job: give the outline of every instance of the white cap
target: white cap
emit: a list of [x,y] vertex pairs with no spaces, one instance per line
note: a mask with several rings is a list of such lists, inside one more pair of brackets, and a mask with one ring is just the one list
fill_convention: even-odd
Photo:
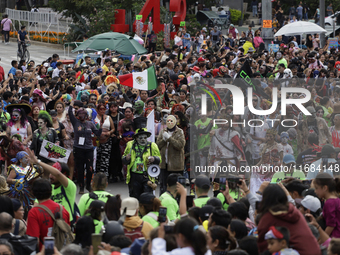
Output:
[[136,213],[139,207],[139,203],[137,199],[132,197],[128,197],[130,198],[123,199],[121,205],[121,214],[125,213],[124,212],[125,207],[126,209],[126,215],[129,216],[134,216]]
[[301,201],[301,205],[306,208],[315,213],[315,212],[321,208],[321,203],[319,199],[313,196],[309,195],[308,195]]
[[49,64],[48,63],[44,63],[43,66],[45,67],[49,67]]
[[194,78],[200,78],[200,74],[196,73],[195,73],[193,77]]

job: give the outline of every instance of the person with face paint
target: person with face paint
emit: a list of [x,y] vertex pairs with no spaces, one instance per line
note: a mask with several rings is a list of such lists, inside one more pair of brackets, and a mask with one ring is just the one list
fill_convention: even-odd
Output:
[[306,109],[312,114],[302,121],[298,129],[298,143],[297,143],[299,151],[300,152],[304,151],[308,149],[308,135],[311,133],[315,133],[318,135],[319,141],[317,145],[322,146],[326,144],[332,144],[332,136],[330,132],[326,121],[322,118],[316,116],[316,112],[314,107],[309,105]]
[[156,134],[155,132],[156,140],[158,136],[160,132],[160,131],[166,128],[166,121],[168,116],[170,112],[170,110],[168,109],[162,109],[161,116],[161,122],[157,123],[155,128]]
[[35,132],[34,131],[32,145],[31,143],[30,149],[34,151],[35,155],[39,155],[38,157],[41,160],[46,163],[51,162],[51,161],[45,158],[40,156],[39,154],[42,146],[43,140],[46,140],[56,144],[59,145],[59,140],[57,132],[53,128],[53,122],[51,116],[45,111],[40,111],[38,119],[38,128]]
[[24,145],[27,145],[30,140],[31,142],[32,136],[32,129],[26,114],[30,113],[31,109],[30,105],[24,104],[11,104],[6,108],[11,115],[11,119],[9,121],[7,125],[7,135],[10,137],[15,134],[19,134],[20,135]]
[[43,93],[40,89],[35,89],[33,92],[32,98],[33,102],[33,105],[38,105],[40,109],[41,110],[45,110],[46,108],[46,104],[45,104],[47,100],[44,98]]
[[[154,164],[159,165],[161,162],[161,156],[157,144],[152,142],[148,142],[147,138],[151,136],[151,132],[148,132],[146,128],[138,128],[133,136],[133,140],[128,142],[122,158],[123,164],[127,165],[127,172],[126,183],[128,184],[130,197],[138,199],[141,194],[145,192],[151,192],[156,189],[156,180],[147,174],[147,170],[149,165]],[[142,126],[140,122],[138,126]],[[147,120],[143,118],[145,122]]]
[[170,115],[167,117],[166,124],[167,128],[162,130],[159,135],[156,142],[160,150],[162,158],[161,168],[161,172],[160,183],[161,183],[160,190],[160,194],[166,193],[167,186],[166,182],[167,178],[171,173],[175,173],[183,175],[184,165],[184,158],[185,136],[183,130],[177,127],[177,121],[175,115]]
[[87,120],[89,114],[85,110],[81,108],[77,111],[76,116],[73,113],[73,104],[72,102],[68,110],[68,114],[71,122],[74,129],[74,140],[73,151],[75,162],[75,167],[77,174],[78,178],[78,182],[80,189],[79,194],[84,194],[84,172],[86,168],[86,189],[91,192],[91,182],[93,170],[93,164],[94,154],[92,139],[92,132],[96,137],[100,137],[103,129],[97,129],[94,123]]
[[286,69],[288,66],[287,61],[284,57],[283,59],[283,53],[281,51],[277,51],[279,52],[276,52],[276,56],[277,64],[275,69],[273,73],[273,74],[278,72],[278,69],[280,64],[284,64]]
[[133,107],[135,111],[134,112],[134,117],[142,117],[144,108],[144,102],[140,100],[139,100],[135,102],[134,107]]
[[10,160],[14,163],[9,166],[8,171],[7,183],[12,186],[9,187],[11,191],[8,195],[12,198],[17,198],[23,203],[23,207],[27,213],[30,207],[33,203],[34,199],[30,192],[28,188],[29,183],[27,183],[41,174],[37,171],[34,167],[30,165],[30,161],[29,156],[25,151],[21,151],[17,153],[15,158]]
[[280,135],[281,143],[283,147],[283,156],[287,155],[288,154],[294,155],[294,152],[292,148],[288,143],[289,139],[289,134],[286,132],[282,132]]

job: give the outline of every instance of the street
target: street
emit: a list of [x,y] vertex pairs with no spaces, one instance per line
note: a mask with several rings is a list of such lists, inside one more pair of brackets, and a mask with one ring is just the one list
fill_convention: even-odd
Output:
[[[44,61],[48,59],[50,57],[55,53],[59,54],[61,60],[62,59],[72,59],[76,58],[77,54],[72,54],[71,52],[69,57],[65,56],[64,55],[64,51],[62,50],[51,48],[46,46],[34,45],[34,42],[32,45],[28,47],[28,49],[30,53],[30,59],[35,61],[36,65],[40,64]],[[17,60],[17,51],[18,47],[16,42],[11,41],[9,45],[6,45],[2,43],[0,43],[0,57],[1,59],[0,64],[4,69],[6,77],[11,67],[11,61],[13,60]],[[67,55],[67,50],[66,53]]]

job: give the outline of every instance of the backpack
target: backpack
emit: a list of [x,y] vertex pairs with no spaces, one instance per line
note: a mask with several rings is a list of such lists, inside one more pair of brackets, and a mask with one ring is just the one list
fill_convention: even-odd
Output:
[[53,220],[54,222],[52,230],[52,235],[55,239],[55,246],[56,246],[58,250],[60,250],[65,246],[73,242],[74,240],[74,236],[71,230],[71,228],[65,221],[62,216],[63,208],[60,204],[59,218],[58,216],[57,220],[50,209],[43,205],[38,205],[35,207],[38,207],[46,211],[50,216]]
[[132,243],[133,243],[135,239],[142,238],[144,237],[142,233],[142,230],[144,221],[143,220],[142,224],[135,229],[129,230],[124,226],[123,225],[125,236],[128,237],[130,240],[131,238]]

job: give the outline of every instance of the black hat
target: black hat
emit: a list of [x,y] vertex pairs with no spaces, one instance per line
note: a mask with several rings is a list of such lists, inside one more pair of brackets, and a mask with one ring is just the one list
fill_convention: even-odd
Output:
[[114,236],[121,235],[125,235],[124,230],[124,229],[120,223],[116,221],[109,221],[105,226],[105,232],[103,235],[103,242],[108,243],[109,243],[112,237]]
[[214,209],[215,208],[211,205],[206,205],[202,207],[199,211],[199,217],[201,218],[202,222],[208,219],[209,219],[210,213],[211,215]]
[[141,128],[146,128],[147,126],[147,118],[145,117],[138,117],[134,119],[133,120],[133,126],[134,130],[143,129]]
[[79,100],[75,100],[74,102],[74,106],[75,106],[83,107],[84,105],[82,104],[84,103]]
[[32,110],[30,105],[26,104],[22,103],[24,104],[11,104],[6,106],[6,108],[7,112],[11,114],[14,109],[23,109],[25,111],[26,115],[30,113],[31,111]]
[[154,193],[146,192],[144,193],[142,193],[139,198],[139,203],[142,204],[153,204],[153,200],[155,197],[156,196],[152,194]]
[[105,204],[106,203],[100,200],[95,200],[91,202],[90,207],[98,209],[104,210]]
[[206,175],[202,174],[201,174],[199,175],[198,175],[195,181],[195,184],[198,188],[209,189],[210,185],[210,181],[208,177]]

